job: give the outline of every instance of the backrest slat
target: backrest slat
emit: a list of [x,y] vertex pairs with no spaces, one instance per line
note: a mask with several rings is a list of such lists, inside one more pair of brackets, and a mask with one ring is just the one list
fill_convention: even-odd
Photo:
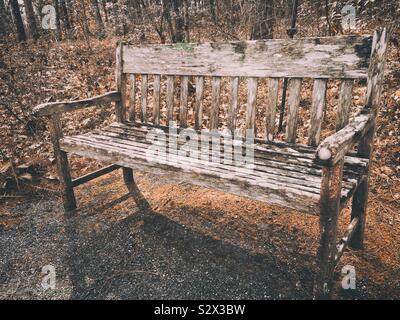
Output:
[[288,113],[286,128],[286,141],[290,143],[295,143],[297,135],[298,110],[300,99],[300,94],[302,79],[300,78],[295,78],[290,80],[289,87],[288,111]]
[[153,120],[154,124],[159,125],[160,123],[160,86],[161,76],[159,75],[154,75],[153,90],[153,101],[154,105],[153,114]]
[[[249,130],[253,130],[254,134],[254,138],[256,135],[256,129],[255,122],[256,108],[257,86],[257,78],[253,77],[249,77],[251,78],[248,78],[248,98],[247,102],[246,119],[246,129]],[[247,131],[246,134],[247,136]]]
[[210,130],[214,129],[218,129],[219,119],[219,113],[220,97],[221,77],[213,77],[212,80],[212,101],[210,119]]
[[338,131],[348,124],[351,109],[352,101],[352,96],[353,80],[349,79],[344,79],[346,80],[342,80],[340,87],[339,99],[338,103],[337,118],[336,127],[336,131]]
[[266,115],[266,127],[265,138],[270,141],[274,140],[275,130],[276,112],[276,108],[278,100],[279,86],[279,78],[268,78],[268,92],[267,96]]
[[173,121],[174,93],[174,76],[172,75],[168,75],[167,78],[167,91],[166,95],[167,113],[167,125],[169,125],[171,121]]
[[318,146],[320,139],[321,128],[323,117],[323,113],[325,106],[326,97],[327,79],[315,79],[314,82],[312,96],[311,117],[310,121],[308,141],[308,145],[313,146]]
[[187,127],[187,113],[188,97],[188,93],[189,77],[187,76],[182,76],[181,78],[180,107],[180,115],[179,119],[180,121],[180,125],[183,129]]
[[148,75],[146,74],[142,74],[141,77],[141,121],[143,122],[147,122],[147,105],[148,85]]
[[125,46],[123,70],[126,73],[167,74],[184,75],[223,76],[232,77],[236,76],[245,77],[277,77],[300,78],[308,77],[315,78],[362,78],[366,76],[372,38],[368,36],[342,36],[340,37],[328,37],[293,39],[260,40],[242,41],[223,43],[207,43],[199,44],[193,43],[181,44]]
[[121,42],[117,45],[116,56],[116,81],[117,89],[121,94],[121,100],[116,103],[116,116],[118,122],[122,122],[125,120],[126,116],[125,117],[126,111],[126,73],[123,72],[123,46]]
[[232,132],[230,133],[234,133],[236,126],[237,111],[238,103],[238,97],[239,81],[239,77],[235,77],[231,79],[230,101],[228,117],[228,129]]
[[128,117],[129,121],[135,121],[136,111],[135,109],[136,105],[136,76],[135,74],[131,74],[130,77],[130,84],[131,82],[130,89],[129,104]]
[[195,130],[200,130],[202,126],[202,116],[203,102],[204,82],[204,77],[200,76],[196,76],[195,79],[196,98],[195,103]]

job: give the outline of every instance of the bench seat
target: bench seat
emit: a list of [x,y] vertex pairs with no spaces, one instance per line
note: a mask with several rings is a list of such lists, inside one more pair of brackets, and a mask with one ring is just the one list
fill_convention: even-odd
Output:
[[[149,131],[154,128],[151,125],[131,122],[114,123],[105,128],[96,130],[89,133],[64,137],[60,142],[61,149],[66,152],[135,169],[146,172],[167,176],[168,181],[189,181],[196,185],[213,188],[277,205],[284,206],[307,213],[318,214],[321,184],[321,172],[322,167],[314,162],[316,148],[304,145],[296,145],[279,142],[256,141],[254,148],[254,166],[252,170],[230,164],[212,162],[199,158],[171,155],[168,160],[164,157],[155,155],[150,157],[146,152],[152,143],[145,138]],[[343,179],[341,195],[341,206],[344,207],[367,172],[368,160],[346,155],[344,164]],[[158,130],[162,130],[165,134],[167,145],[170,138],[168,127],[157,126]]]

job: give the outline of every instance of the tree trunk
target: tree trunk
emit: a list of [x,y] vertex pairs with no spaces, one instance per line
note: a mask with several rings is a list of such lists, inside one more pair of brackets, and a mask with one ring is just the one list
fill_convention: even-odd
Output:
[[101,0],[102,9],[104,13],[104,19],[107,24],[108,22],[108,15],[106,5],[106,0]]
[[96,31],[99,38],[103,38],[105,34],[104,30],[104,26],[100,13],[99,6],[97,0],[91,0],[92,8],[94,14],[96,25]]
[[84,35],[86,39],[89,37],[90,33],[88,24],[88,20],[87,18],[85,5],[84,0],[80,0],[81,13],[79,14],[82,25]]
[[9,22],[10,22],[6,9],[5,5],[4,0],[0,0],[0,35],[8,35],[8,34],[10,31],[10,26]]
[[273,17],[273,13],[274,1],[257,0],[252,2],[252,6],[251,10],[252,14],[251,22],[252,20],[250,38],[251,40],[262,39],[272,39],[274,21]]
[[66,4],[66,0],[59,0],[60,10],[60,15],[63,22],[63,25],[67,39],[71,39],[70,40],[74,38],[68,13]]
[[175,29],[173,40],[174,43],[178,42],[184,42],[185,35],[184,32],[184,20],[182,14],[182,7],[181,9],[182,1],[180,0],[172,0],[173,10],[174,13]]
[[185,40],[188,44],[190,41],[189,24],[189,12],[188,5],[189,7],[188,0],[183,0],[184,12],[184,22],[185,36]]
[[23,23],[19,6],[18,1],[19,0],[10,0],[10,3],[14,20],[16,26],[17,32],[17,39],[20,43],[21,42],[26,40],[26,35]]
[[60,0],[53,0],[53,4],[55,9],[55,20],[56,26],[55,33],[56,39],[57,41],[61,41],[61,31],[60,18],[59,1]]
[[38,39],[38,35],[36,21],[32,3],[32,0],[24,0],[25,11],[26,17],[29,33],[32,39],[33,39],[36,41]]

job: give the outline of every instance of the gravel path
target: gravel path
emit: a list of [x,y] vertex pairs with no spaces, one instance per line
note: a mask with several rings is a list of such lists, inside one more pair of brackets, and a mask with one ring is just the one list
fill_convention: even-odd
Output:
[[[292,235],[281,231],[277,234],[280,240],[287,238],[291,248],[281,245],[277,248],[275,239],[270,238],[263,248],[264,254],[255,252],[251,245],[232,243],[223,236],[224,230],[219,231],[221,238],[197,231],[209,227],[211,221],[198,218],[199,230],[166,217],[158,207],[151,212],[138,209],[130,195],[125,191],[116,176],[98,181],[98,188],[103,187],[101,192],[93,187],[86,187],[79,190],[80,203],[89,202],[72,217],[64,217],[59,197],[49,196],[22,202],[10,210],[15,222],[6,227],[0,223],[0,299],[15,299],[288,299],[299,299],[310,298],[313,275],[305,261],[309,264],[313,259],[313,253],[300,254]],[[53,265],[56,273],[56,289],[42,289],[42,266]],[[187,217],[194,213],[192,208],[179,207]],[[280,257],[286,250],[290,259]],[[206,216],[218,215],[210,209]],[[363,293],[358,292],[357,296],[362,297]]]

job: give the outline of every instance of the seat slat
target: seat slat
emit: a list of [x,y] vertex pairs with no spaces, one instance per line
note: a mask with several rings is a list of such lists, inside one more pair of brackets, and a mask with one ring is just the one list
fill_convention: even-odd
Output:
[[153,120],[154,124],[159,125],[160,123],[160,88],[161,76],[159,75],[154,75],[153,92],[153,101],[154,105],[153,112]]
[[298,111],[300,100],[300,95],[302,79],[291,79],[289,85],[288,113],[286,128],[286,141],[290,143],[296,143],[297,131],[298,115]]
[[324,110],[325,106],[326,96],[327,81],[324,79],[315,79],[313,88],[312,97],[311,115],[308,141],[308,145],[313,146],[317,146],[319,143]]
[[203,103],[204,83],[204,77],[200,76],[196,76],[195,79],[196,98],[195,103],[195,130],[199,130],[202,128],[202,124],[203,116],[202,117],[203,111]]
[[265,138],[271,142],[274,138],[275,133],[276,115],[276,108],[278,100],[279,86],[279,78],[268,78],[268,91],[266,109],[266,125]]
[[148,88],[148,75],[146,74],[142,74],[141,77],[141,121],[143,122],[147,122],[147,108]]

